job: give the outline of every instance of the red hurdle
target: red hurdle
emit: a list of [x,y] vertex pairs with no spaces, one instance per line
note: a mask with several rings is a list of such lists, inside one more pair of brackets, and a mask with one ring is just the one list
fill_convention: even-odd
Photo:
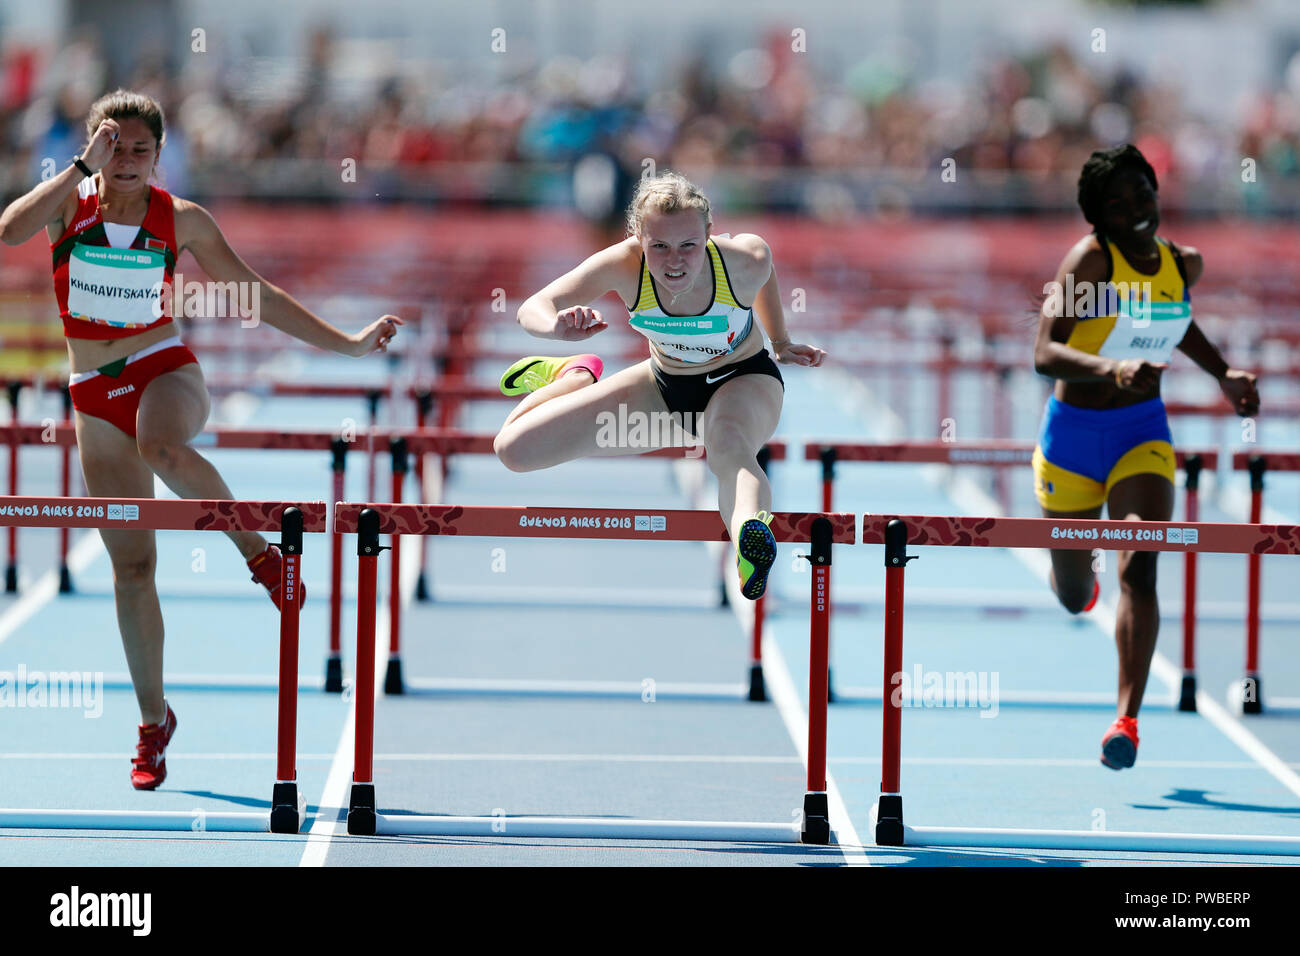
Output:
[[[1260,714],[1263,709],[1259,656],[1260,607],[1262,586],[1261,579],[1260,553],[1254,552],[1247,555],[1248,579],[1245,674],[1240,689],[1240,703],[1244,714]],[[1232,468],[1249,471],[1251,496],[1250,515],[1251,523],[1259,523],[1262,517],[1264,482],[1265,471],[1300,472],[1300,453],[1238,452],[1233,455]]]
[[[657,510],[641,515],[630,509],[473,507],[469,506],[337,503],[334,527],[345,533],[358,532],[359,594],[354,771],[347,826],[350,834],[398,833],[451,834],[499,832],[492,818],[461,818],[406,816],[385,817],[377,812],[373,776],[375,640],[375,587],[380,534],[454,534],[459,536],[698,541],[728,541],[730,535],[716,511]],[[828,601],[832,543],[854,543],[855,516],[846,514],[776,513],[770,528],[778,541],[810,541],[814,571],[810,599],[810,695],[808,742],[808,786],[798,838],[807,843],[828,843],[830,836],[826,789],[826,652],[830,612]],[[547,836],[599,835],[607,837],[736,840],[789,840],[796,834],[788,824],[756,824],[647,821],[531,820],[511,823],[511,834]]]
[[[209,531],[279,531],[284,559],[282,567],[275,778],[270,813],[205,813],[204,829],[295,833],[300,830],[305,806],[296,783],[296,748],[299,634],[303,533],[326,531],[326,506],[324,502],[271,502],[257,501],[128,499],[0,496],[0,525],[11,527],[96,528]],[[0,811],[0,827],[76,828],[106,826],[137,829],[190,829],[194,815],[184,811]]]
[[877,845],[910,845],[1136,849],[1300,854],[1300,838],[1225,837],[1190,834],[1109,834],[1093,832],[972,829],[955,827],[923,828],[903,825],[901,786],[901,700],[889,691],[902,671],[904,573],[907,561],[916,558],[906,554],[907,545],[928,546],[1133,550],[1300,555],[1300,526],[1216,523],[1076,520],[1028,518],[921,516],[884,516],[867,514],[862,521],[862,544],[885,544],[886,591],[881,792],[875,811]]

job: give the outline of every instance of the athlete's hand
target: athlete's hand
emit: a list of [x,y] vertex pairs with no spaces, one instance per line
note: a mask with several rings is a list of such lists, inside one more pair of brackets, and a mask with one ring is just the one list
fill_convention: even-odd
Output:
[[357,357],[364,356],[376,350],[382,352],[386,351],[387,346],[397,333],[397,327],[405,323],[399,317],[392,315],[385,315],[358,333],[350,337],[353,346],[352,354]]
[[1258,393],[1256,376],[1243,370],[1229,368],[1219,383],[1222,391],[1238,416],[1253,416],[1258,412],[1260,401]]
[[1158,387],[1162,372],[1168,367],[1168,363],[1152,363],[1137,359],[1124,359],[1117,364],[1113,376],[1116,383],[1122,390],[1138,392],[1148,392]]
[[606,329],[608,326],[598,310],[582,306],[574,306],[558,312],[554,338],[566,341],[574,341],[586,339]]
[[81,157],[83,162],[93,171],[97,171],[101,169],[112,159],[120,132],[120,128],[117,122],[111,119],[105,119],[101,123]]
[[779,363],[813,367],[820,366],[826,354],[823,350],[815,346],[788,342],[772,345],[774,356]]

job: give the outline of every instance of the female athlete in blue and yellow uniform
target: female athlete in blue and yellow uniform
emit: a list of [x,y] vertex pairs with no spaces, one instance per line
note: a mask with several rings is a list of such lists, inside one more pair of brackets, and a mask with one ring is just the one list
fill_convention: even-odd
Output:
[[[770,249],[758,235],[711,236],[710,204],[698,187],[672,172],[641,181],[629,209],[628,238],[597,253],[526,300],[517,313],[522,327],[540,337],[579,342],[607,328],[604,317],[586,304],[611,291],[628,307],[631,326],[649,340],[650,359],[601,380],[601,360],[593,355],[552,358],[530,355],[511,366],[500,380],[503,393],[528,395],[508,416],[494,444],[500,460],[513,471],[529,471],[588,456],[636,454],[673,443],[674,434],[699,437],[706,448],[708,465],[719,481],[719,508],[735,546],[742,594],[753,600],[762,595],[777,550],[770,529],[771,490],[755,456],[779,424],[784,381],[763,344],[766,330],[777,362],[819,366],[825,354],[816,347],[792,343],[786,328]],[[629,435],[619,436],[601,423],[630,422]],[[681,433],[644,425],[657,420],[676,422]]]
[[[1175,346],[1214,377],[1238,414],[1253,415],[1260,405],[1254,375],[1230,367],[1193,321],[1189,291],[1204,270],[1200,253],[1158,237],[1157,181],[1154,171],[1134,145],[1094,152],[1082,169],[1077,200],[1093,230],[1065,255],[1041,312],[1035,350],[1035,370],[1057,380],[1046,408],[1033,461],[1036,495],[1046,517],[1097,519],[1104,503],[1111,519],[1169,521],[1173,510],[1175,461],[1165,409],[1159,394],[1160,379]],[[1117,562],[1121,586],[1115,631],[1119,657],[1118,717],[1103,737],[1101,763],[1115,770],[1134,765],[1138,742],[1136,721],[1156,643],[1159,621],[1156,587],[1156,551],[1122,551]],[[1062,604],[1074,614],[1092,608],[1100,589],[1087,550],[1052,550],[1052,586]]]

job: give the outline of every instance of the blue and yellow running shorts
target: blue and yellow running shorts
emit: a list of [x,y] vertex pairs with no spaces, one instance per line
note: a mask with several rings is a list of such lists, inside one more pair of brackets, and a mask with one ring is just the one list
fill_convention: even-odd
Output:
[[1089,511],[1103,505],[1115,483],[1131,475],[1149,473],[1163,475],[1173,484],[1175,479],[1175,459],[1165,406],[1159,397],[1118,409],[1085,409],[1060,402],[1053,396],[1048,400],[1032,462],[1036,497],[1043,508],[1059,512]]

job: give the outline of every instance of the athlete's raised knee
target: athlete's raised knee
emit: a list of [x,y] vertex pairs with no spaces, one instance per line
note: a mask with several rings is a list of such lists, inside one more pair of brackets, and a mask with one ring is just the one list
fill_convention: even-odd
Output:
[[501,462],[508,470],[518,473],[523,473],[538,470],[541,466],[534,457],[529,455],[527,451],[526,443],[520,441],[517,435],[508,435],[503,431],[494,438],[494,451]]
[[189,450],[186,443],[165,438],[140,434],[137,438],[137,448],[141,458],[152,470],[169,470],[175,467]]

